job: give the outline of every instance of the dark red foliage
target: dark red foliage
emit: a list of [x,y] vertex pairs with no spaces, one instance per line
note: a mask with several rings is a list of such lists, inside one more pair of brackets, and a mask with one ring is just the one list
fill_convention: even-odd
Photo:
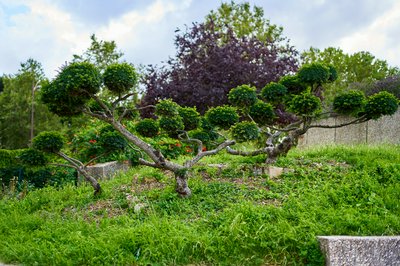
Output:
[[[278,81],[281,76],[297,71],[298,67],[297,57],[298,53],[287,41],[277,43],[272,41],[267,43],[261,41],[254,37],[246,37],[238,38],[229,27],[227,31],[223,33],[216,31],[213,21],[209,23],[193,23],[192,27],[182,34],[177,34],[175,42],[177,53],[176,58],[170,59],[164,67],[149,66],[143,80],[146,87],[146,92],[141,102],[141,106],[154,104],[160,99],[170,98],[182,106],[196,106],[198,111],[203,114],[209,107],[228,104],[227,95],[229,90],[239,85],[246,84],[254,86],[259,90],[271,81]],[[152,109],[143,109],[148,112]],[[149,117],[149,113],[143,115]]]

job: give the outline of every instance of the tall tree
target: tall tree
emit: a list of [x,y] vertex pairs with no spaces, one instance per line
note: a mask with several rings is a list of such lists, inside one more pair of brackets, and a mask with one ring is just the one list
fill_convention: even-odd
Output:
[[369,52],[359,52],[352,54],[345,53],[342,49],[338,48],[329,47],[323,50],[311,47],[308,51],[304,51],[301,55],[303,65],[315,62],[331,65],[335,67],[338,73],[338,79],[334,82],[326,86],[325,96],[331,101],[335,95],[339,94],[348,88],[350,84],[357,82],[358,83],[362,83],[366,85],[375,81],[381,80],[390,76],[400,73],[399,69],[395,67],[390,67],[386,61],[377,58]]
[[[262,18],[259,10],[252,16],[250,10],[239,5],[233,5],[238,20],[252,17],[256,18],[256,22],[248,24],[246,31],[239,31],[237,21],[231,18],[225,19],[214,13],[208,16],[205,23],[195,23],[185,32],[177,34],[175,41],[177,52],[176,57],[169,60],[166,66],[161,67],[149,66],[148,71],[145,75],[144,80],[146,91],[141,103],[142,106],[156,103],[159,99],[171,98],[181,105],[194,106],[203,114],[209,107],[227,103],[227,94],[230,89],[242,84],[248,84],[254,86],[259,90],[266,84],[272,81],[277,81],[281,76],[297,71],[297,52],[281,34],[279,28]],[[262,30],[263,36],[274,36],[270,38],[259,39],[260,31],[254,27],[263,21]],[[244,35],[251,30],[255,34]]]
[[39,101],[37,94],[43,84],[47,83],[41,64],[35,60],[30,58],[26,62],[21,63],[21,67],[16,75],[3,76],[4,90],[0,95],[0,145],[2,148],[13,149],[28,147],[33,136],[44,130],[54,129],[56,130],[61,128],[61,124],[58,117],[48,111],[47,107]]
[[117,50],[117,45],[114,41],[110,41],[98,40],[95,34],[90,35],[91,43],[90,47],[81,55],[74,54],[72,62],[89,62],[93,64],[98,67],[101,72],[104,72],[107,66],[111,64],[116,63],[120,60],[123,55],[123,53]]

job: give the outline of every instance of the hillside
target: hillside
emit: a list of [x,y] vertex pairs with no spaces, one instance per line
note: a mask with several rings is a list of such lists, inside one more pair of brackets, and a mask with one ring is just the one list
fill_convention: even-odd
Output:
[[[276,165],[288,169],[280,177],[272,178],[260,173],[256,175],[254,167],[262,167],[263,157],[246,158],[222,154],[206,159],[191,172],[190,186],[194,194],[188,199],[180,199],[174,191],[172,176],[159,170],[145,167],[135,168],[109,181],[102,181],[104,192],[100,198],[94,198],[90,186],[75,187],[71,185],[58,189],[50,187],[15,196],[3,193],[0,203],[0,262],[28,265],[246,265],[323,265],[323,258],[316,239],[316,235],[400,235],[400,146],[349,147],[337,146],[325,148],[316,148],[304,151],[292,150],[287,157],[279,159]],[[215,165],[215,162],[226,162],[222,165]]]

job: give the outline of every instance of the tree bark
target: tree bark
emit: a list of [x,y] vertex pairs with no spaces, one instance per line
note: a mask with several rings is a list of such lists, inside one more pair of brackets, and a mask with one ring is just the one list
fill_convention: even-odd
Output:
[[188,186],[188,180],[187,173],[185,170],[182,170],[174,172],[176,181],[176,191],[180,197],[185,198],[190,197],[191,195],[191,191],[189,187]]
[[94,195],[97,196],[101,194],[102,190],[100,185],[96,179],[89,174],[86,170],[86,168],[84,164],[79,161],[73,158],[72,158],[61,152],[56,152],[56,154],[64,159],[70,163],[72,167],[76,169],[83,177],[84,175],[85,180],[89,182],[93,188],[94,190]]
[[94,195],[97,196],[101,194],[102,190],[100,185],[97,180],[93,177],[86,171],[85,167],[80,167],[76,169],[83,177],[84,175],[85,180],[90,183],[94,190]]

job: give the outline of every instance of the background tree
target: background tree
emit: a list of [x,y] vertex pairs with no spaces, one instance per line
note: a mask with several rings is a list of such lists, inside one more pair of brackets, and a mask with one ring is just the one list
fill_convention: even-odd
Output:
[[[262,148],[251,151],[244,151],[227,147],[227,151],[232,155],[252,156],[260,154],[267,154],[266,163],[274,163],[278,157],[286,154],[292,147],[296,145],[299,137],[304,134],[311,128],[337,128],[360,123],[386,115],[392,115],[397,111],[399,102],[395,96],[385,91],[379,92],[368,97],[361,91],[349,91],[341,94],[334,98],[332,108],[325,113],[322,108],[322,98],[318,97],[323,85],[335,81],[335,69],[316,63],[308,64],[303,65],[295,76],[283,77],[279,83],[270,83],[263,88],[257,100],[256,89],[245,86],[238,86],[230,91],[228,97],[232,105],[237,108],[242,116],[241,120],[229,118],[228,114],[236,114],[236,109],[225,107],[224,111],[217,109],[221,107],[211,108],[206,114],[211,123],[224,129],[230,128],[230,135],[239,142],[252,141],[258,140],[262,144]],[[354,119],[346,123],[331,126],[319,124],[318,119],[327,118],[338,114],[350,115]],[[292,113],[295,117],[295,121],[287,125],[278,125],[276,118],[276,109],[278,105],[282,105],[286,112]],[[221,120],[220,116],[229,119]]]
[[74,54],[72,62],[89,62],[93,64],[98,67],[101,72],[104,72],[108,65],[119,62],[123,55],[123,53],[117,50],[117,46],[115,41],[110,41],[98,40],[94,33],[90,36],[91,42],[90,47],[81,55]]
[[[160,67],[148,66],[147,72],[144,76],[145,94],[141,102],[142,106],[154,104],[160,99],[170,98],[182,106],[196,107],[199,112],[203,114],[209,107],[227,104],[227,94],[231,88],[244,84],[254,86],[259,90],[267,83],[278,80],[280,76],[297,71],[297,52],[281,34],[281,29],[264,19],[260,8],[256,8],[254,13],[250,11],[248,4],[236,5],[232,3],[229,7],[229,11],[225,11],[228,5],[222,5],[221,10],[210,14],[205,23],[195,23],[185,32],[177,34],[175,41],[177,52],[176,56],[168,61],[166,66]],[[251,19],[244,30],[240,30],[239,21]],[[217,12],[228,13],[225,17]],[[255,34],[243,35],[251,31]],[[255,28],[262,23],[262,28]]]
[[[78,115],[82,113],[94,117],[111,125],[134,146],[142,153],[146,155],[138,160],[140,164],[171,171],[175,174],[176,184],[176,190],[178,194],[184,197],[189,196],[191,193],[187,183],[188,176],[187,171],[201,159],[206,156],[215,154],[235,142],[231,141],[225,141],[219,144],[215,149],[207,151],[203,151],[203,143],[199,140],[191,139],[188,134],[182,131],[185,127],[184,120],[179,114],[179,110],[178,105],[170,101],[163,102],[156,106],[156,112],[160,117],[160,127],[172,136],[180,136],[183,140],[196,146],[194,156],[181,164],[176,163],[165,158],[161,151],[155,148],[141,138],[134,132],[129,131],[123,123],[123,120],[127,113],[126,110],[122,112],[117,111],[119,104],[127,99],[136,92],[137,74],[133,66],[127,63],[113,64],[107,67],[107,68],[102,76],[99,70],[93,65],[87,62],[76,62],[63,67],[57,77],[42,90],[42,100],[48,105],[50,110],[55,113],[62,116],[71,116]],[[117,98],[112,102],[103,101],[99,96],[100,88],[103,86],[102,81],[104,81],[104,86]]]
[[[400,73],[398,68],[389,66],[385,60],[378,59],[369,52],[359,52],[352,54],[346,54],[342,49],[338,48],[329,47],[321,51],[320,49],[311,47],[308,51],[304,51],[301,55],[303,65],[315,62],[334,66],[338,73],[338,78],[335,82],[325,85],[325,95],[330,103],[335,96],[346,90],[353,83],[360,83],[368,86],[374,82]],[[361,89],[361,86],[356,87]]]
[[48,111],[47,107],[40,102],[37,95],[41,88],[47,81],[40,63],[33,59],[29,59],[25,62],[21,63],[21,67],[16,75],[3,76],[4,91],[0,95],[0,127],[0,147],[10,149],[14,149],[27,147],[31,140],[32,136],[42,131],[52,129],[56,130],[63,128],[58,117]]
[[215,30],[218,32],[228,34],[228,32],[232,30],[235,36],[239,38],[246,37],[254,37],[266,44],[275,43],[279,43],[287,40],[283,35],[283,28],[272,23],[264,17],[264,12],[263,8],[255,5],[252,7],[249,2],[243,2],[238,4],[233,1],[224,3],[215,11],[213,9],[206,17],[206,23],[211,23],[215,24]]

